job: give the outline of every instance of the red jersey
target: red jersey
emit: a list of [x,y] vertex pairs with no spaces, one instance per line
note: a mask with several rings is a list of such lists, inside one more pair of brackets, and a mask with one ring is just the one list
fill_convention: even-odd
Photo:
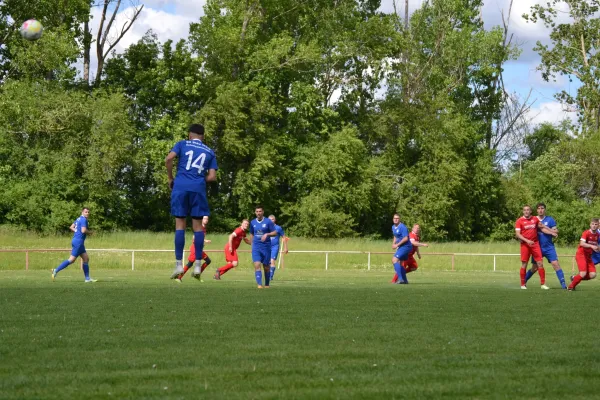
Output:
[[537,218],[531,217],[529,219],[522,216],[516,221],[515,226],[515,230],[519,232],[523,237],[534,242],[538,242],[538,235],[537,230],[539,221]]
[[245,231],[240,227],[239,227],[234,230],[235,236],[232,240],[232,251],[234,251],[238,249],[240,245],[242,240],[246,237],[246,231]]
[[[594,232],[589,229],[582,233],[580,244],[582,242],[593,245],[598,245],[599,232],[597,231]],[[584,254],[587,256],[591,256],[594,251],[590,248],[585,248],[579,245],[577,252]]]
[[[418,242],[420,241],[420,237],[415,233],[411,231],[409,234],[409,239],[410,241],[414,240]],[[409,252],[409,256],[414,255],[418,247],[413,245],[411,251]]]

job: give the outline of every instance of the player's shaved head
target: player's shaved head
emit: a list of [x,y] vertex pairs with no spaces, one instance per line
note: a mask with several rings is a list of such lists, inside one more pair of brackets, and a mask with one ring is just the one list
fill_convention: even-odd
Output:
[[192,124],[188,129],[189,134],[200,136],[204,136],[204,131],[205,133],[204,126],[200,124]]
[[600,223],[600,219],[596,218],[592,218],[594,219],[591,219],[591,223],[595,223],[598,224]]

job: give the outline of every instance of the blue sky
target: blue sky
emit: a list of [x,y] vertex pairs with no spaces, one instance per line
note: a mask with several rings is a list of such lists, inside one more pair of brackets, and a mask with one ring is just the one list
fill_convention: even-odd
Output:
[[[514,34],[513,42],[519,44],[522,53],[518,60],[507,63],[505,67],[505,83],[509,91],[515,92],[524,97],[532,89],[531,99],[535,101],[530,116],[534,122],[548,121],[557,122],[565,118],[575,118],[574,113],[564,112],[564,107],[553,98],[554,94],[562,90],[569,90],[575,94],[578,85],[569,82],[564,76],[555,82],[544,82],[539,71],[535,71],[541,58],[532,50],[538,40],[547,42],[549,32],[540,24],[526,23],[520,15],[529,11],[531,6],[539,2],[539,0],[514,0],[510,23],[510,32]],[[138,41],[147,30],[152,29],[162,41],[169,39],[176,40],[187,37],[189,24],[199,19],[203,13],[204,0],[136,0],[145,5],[139,19],[116,50],[121,51],[130,44]],[[486,27],[490,28],[502,24],[502,9],[507,16],[510,0],[485,0],[482,12]],[[390,13],[393,9],[393,1],[397,2],[399,11],[404,9],[404,0],[382,0],[381,10]],[[411,11],[420,6],[422,0],[409,0]],[[130,10],[123,10],[118,19],[124,20]]]

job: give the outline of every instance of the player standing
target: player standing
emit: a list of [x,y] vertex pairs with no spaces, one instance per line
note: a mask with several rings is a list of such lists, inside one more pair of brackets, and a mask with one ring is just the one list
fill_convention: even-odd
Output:
[[231,269],[237,267],[238,263],[238,256],[237,252],[242,240],[251,246],[251,241],[245,236],[250,224],[248,220],[244,219],[239,227],[234,230],[234,232],[229,235],[228,242],[225,246],[224,251],[227,264],[217,269],[213,279],[220,280],[222,275]]
[[270,238],[277,235],[274,223],[269,219],[264,217],[264,208],[260,205],[256,205],[255,210],[256,218],[250,222],[250,233],[252,237],[252,259],[255,269],[255,277],[259,289],[263,288],[262,283],[262,278],[261,263],[263,268],[265,276],[265,283],[264,287],[268,288],[270,283],[270,268],[271,242]]
[[539,270],[541,284],[541,288],[547,290],[550,288],[545,285],[545,272],[542,263],[542,256],[538,238],[538,227],[539,219],[531,217],[532,211],[529,205],[523,206],[523,216],[518,219],[515,224],[515,236],[521,243],[520,249],[521,257],[521,267],[520,271],[521,283],[521,289],[527,289],[526,284],[526,277],[527,273],[526,269],[529,258],[533,257],[535,264],[531,267],[532,274]]
[[[542,254],[552,266],[563,289],[567,289],[564,274],[559,264],[557,255],[553,241],[553,238],[558,237],[558,231],[556,221],[551,217],[546,215],[546,205],[543,203],[538,203],[536,207],[537,211],[538,227],[538,238]],[[526,283],[536,271],[528,270],[526,274]]]
[[79,257],[81,257],[83,264],[83,269],[86,283],[96,282],[97,280],[90,278],[89,273],[89,257],[85,248],[85,241],[87,234],[91,233],[88,226],[89,208],[84,207],[81,214],[70,227],[70,229],[74,234],[72,241],[72,249],[70,257],[62,262],[57,268],[52,270],[52,280],[54,281],[58,272],[66,268],[74,262]]
[[590,229],[583,232],[580,241],[576,254],[576,260],[579,271],[579,274],[572,277],[572,281],[568,288],[569,291],[573,291],[582,280],[588,280],[596,278],[596,269],[592,259],[592,253],[600,251],[598,244],[599,236],[598,228],[599,220],[595,218],[590,221]]
[[[401,262],[401,266],[405,269],[406,273],[409,273],[417,270],[418,266],[417,262],[414,257],[415,252],[420,260],[421,258],[419,247],[426,247],[430,246],[426,243],[420,243],[420,226],[416,223],[409,234],[409,238],[412,248],[409,253],[408,258],[406,261]],[[397,283],[398,279],[398,275],[396,273],[393,278],[392,283]]]
[[[174,279],[184,272],[182,259],[185,242],[186,217],[191,215],[194,234],[195,254],[203,254],[204,236],[201,222],[204,216],[210,215],[206,192],[206,182],[216,181],[217,162],[214,151],[204,144],[204,127],[199,124],[192,124],[188,130],[189,140],[182,140],[176,143],[165,159],[169,185],[172,190],[171,199],[171,213],[175,218],[175,249],[176,267],[170,278]],[[193,275],[195,277],[200,275],[201,271],[200,260],[196,260]],[[173,178],[173,160],[178,157],[177,176]]]
[[[191,246],[190,246],[188,259],[188,263],[184,267],[184,272],[177,277],[176,281],[180,283],[182,278],[193,265],[196,259],[195,244],[194,240]],[[201,273],[211,264],[211,260],[207,253],[203,251],[201,258],[204,262],[201,267]],[[204,244],[208,244],[212,241],[206,239],[206,234],[209,217],[205,215],[202,220],[202,229],[205,235]],[[195,275],[194,277],[202,282],[201,275]]]
[[276,261],[278,256],[280,244],[280,238],[283,243],[283,253],[286,254],[288,253],[288,247],[287,243],[288,239],[285,235],[285,233],[282,227],[276,224],[276,219],[274,215],[270,215],[268,218],[272,221],[275,226],[276,234],[275,236],[271,237],[271,249],[270,272],[270,276],[269,280],[272,281],[276,270]]
[[406,261],[412,248],[412,245],[409,239],[408,229],[404,224],[400,222],[400,218],[399,214],[394,214],[393,221],[392,232],[394,236],[392,246],[396,251],[392,259],[392,262],[398,279],[396,283],[401,284],[409,284],[406,275],[406,270],[402,267],[401,262]]

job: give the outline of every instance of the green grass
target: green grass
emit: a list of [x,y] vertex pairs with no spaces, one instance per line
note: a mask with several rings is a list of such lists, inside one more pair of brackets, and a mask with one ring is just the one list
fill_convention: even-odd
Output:
[[[208,398],[239,399],[308,398],[312,399],[391,398],[512,398],[565,399],[596,397],[599,364],[597,339],[598,315],[591,307],[600,301],[600,285],[595,281],[583,282],[574,294],[559,290],[541,291],[536,276],[528,291],[519,290],[518,273],[419,271],[410,275],[411,285],[389,285],[391,273],[383,271],[286,269],[278,272],[272,289],[256,290],[250,268],[234,269],[220,281],[207,280],[204,284],[187,277],[181,285],[167,279],[171,266],[159,270],[148,267],[137,271],[91,268],[97,284],[83,284],[81,272],[73,266],[62,272],[53,284],[48,272],[0,270],[0,391],[2,399],[27,398]],[[558,287],[555,276],[548,274],[549,285]]]

